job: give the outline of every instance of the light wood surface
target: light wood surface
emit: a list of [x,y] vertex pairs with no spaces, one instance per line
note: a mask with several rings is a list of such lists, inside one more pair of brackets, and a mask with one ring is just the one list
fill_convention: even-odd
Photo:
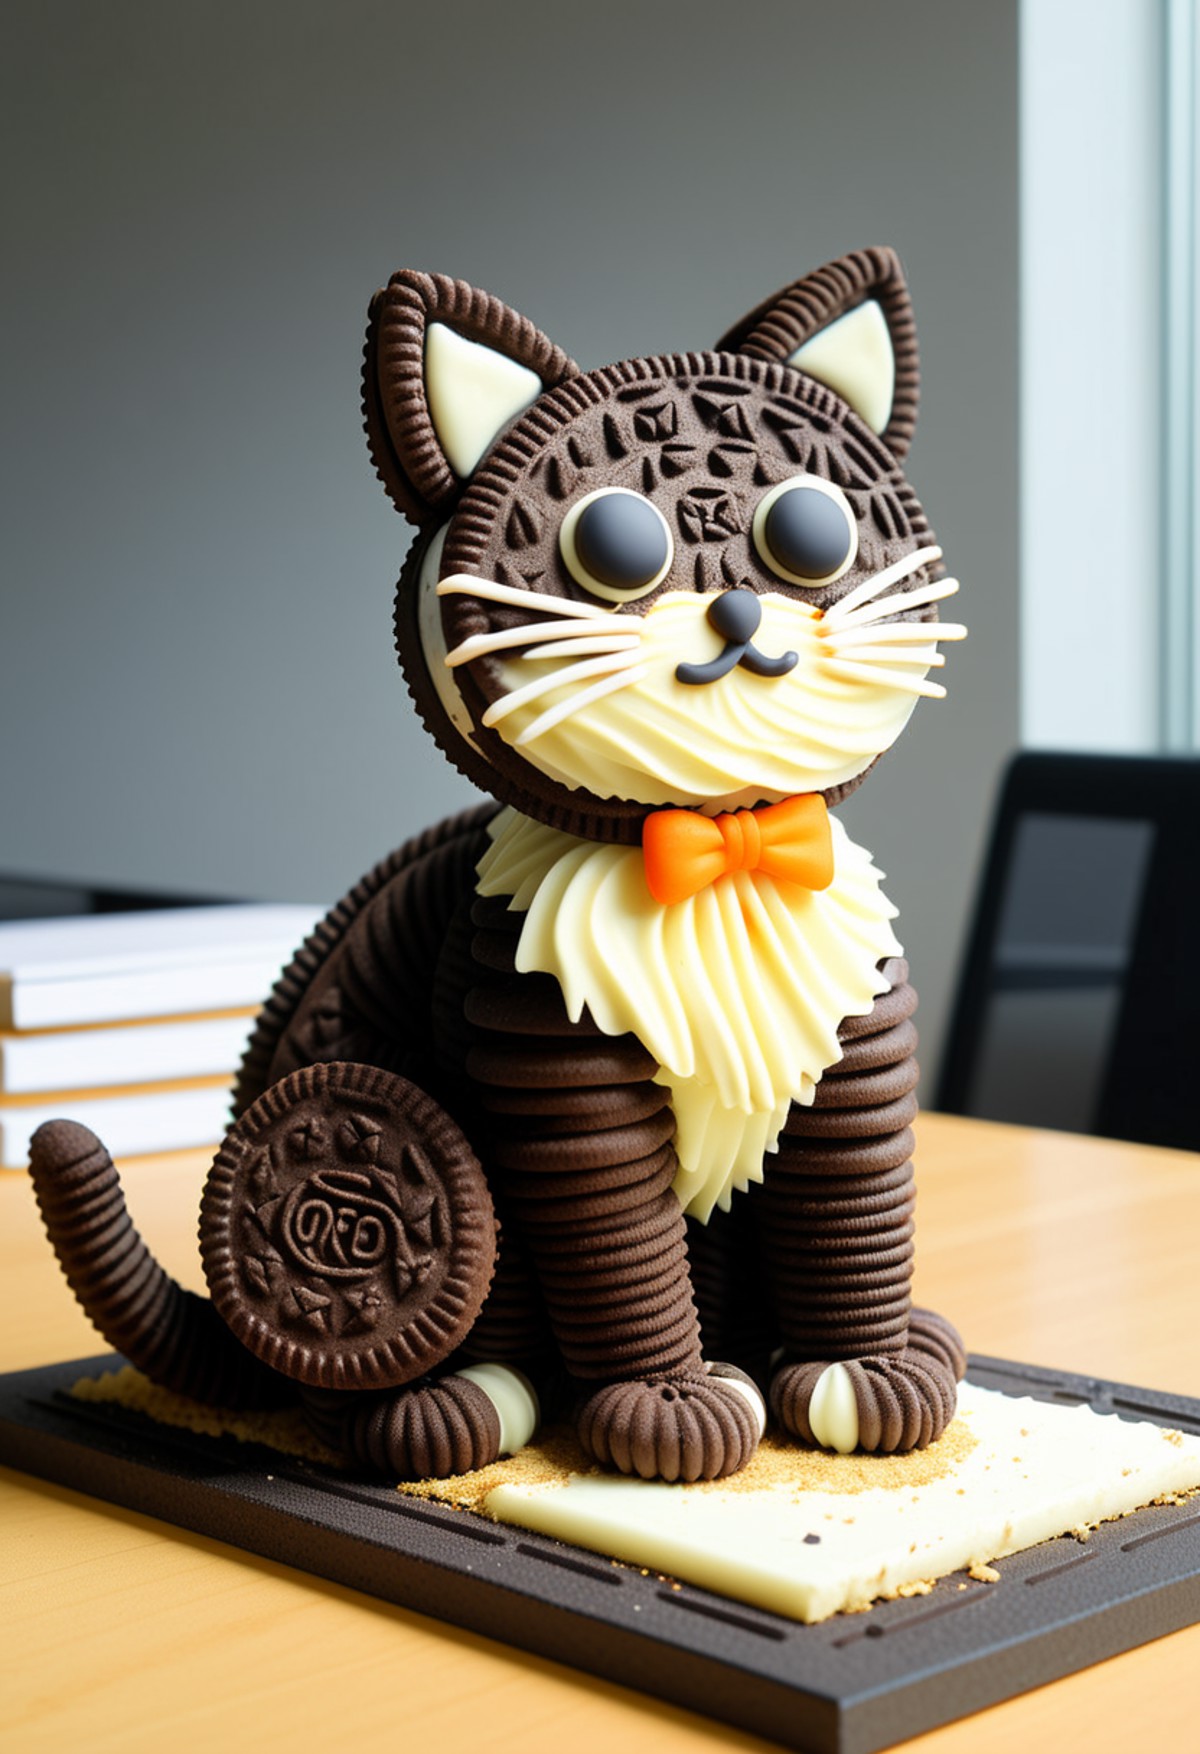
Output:
[[[616,1750],[679,1754],[770,1746],[699,1717],[116,1508],[0,1470],[0,1739],[10,1753],[72,1749],[129,1754],[398,1747],[410,1754]],[[919,1124],[918,1297],[958,1321],[972,1349],[1200,1397],[1200,1157],[926,1115]],[[1183,1751],[1200,1745],[1200,1626],[906,1744],[921,1754],[1004,1754],[1080,1747],[1099,1754],[1136,1744]],[[11,1369],[96,1352],[97,1340],[54,1267],[24,1176],[0,1176],[0,1368]],[[195,1153],[128,1164],[123,1175],[134,1216],[157,1255],[185,1282],[202,1289],[194,1231],[207,1156]]]

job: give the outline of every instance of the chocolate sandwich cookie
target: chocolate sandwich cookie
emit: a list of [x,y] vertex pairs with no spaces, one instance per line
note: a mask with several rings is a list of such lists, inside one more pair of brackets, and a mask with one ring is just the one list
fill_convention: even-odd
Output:
[[406,842],[366,874],[327,914],[296,954],[263,1006],[243,1059],[231,1104],[236,1119],[276,1081],[304,1065],[337,1059],[401,1069],[406,1059],[428,1056],[434,967],[458,894],[469,891],[477,859],[486,844],[485,827],[496,809],[485,804],[447,819]]
[[529,1089],[536,1095],[553,1086],[552,1079],[566,1088],[595,1088],[607,1085],[641,1082],[651,1078],[658,1068],[656,1060],[630,1036],[559,1043],[552,1061],[534,1047],[498,1037],[485,1044],[481,1039],[471,1046],[467,1059],[467,1070],[474,1083],[510,1095],[518,1089]]
[[[721,1379],[701,1371],[683,1378],[661,1375],[642,1381],[616,1382],[597,1392],[583,1407],[577,1427],[583,1447],[601,1464],[638,1477],[690,1482],[719,1478],[739,1470],[755,1452],[761,1429],[750,1401],[720,1386]],[[729,1373],[738,1382],[740,1373]]]
[[489,346],[548,386],[578,374],[574,362],[527,319],[487,292],[445,275],[401,270],[371,299],[364,357],[364,421],[372,460],[381,481],[399,510],[418,523],[427,513],[443,514],[461,491],[461,478],[440,445],[425,383],[431,329],[448,330],[470,344]]
[[473,1040],[466,1059],[474,1100],[488,1133],[487,1165],[529,1248],[560,1353],[573,1376],[593,1381],[700,1369],[698,1323],[690,1289],[682,1212],[671,1187],[677,1171],[669,1093],[651,1079],[656,1064],[634,1037],[600,1037],[586,1009],[578,1021],[568,1016],[560,986],[546,977],[515,973],[515,955],[523,917],[495,898],[477,898],[472,905],[472,979],[463,1003]]
[[336,1063],[305,1068],[274,1086],[241,1117],[225,1141],[207,1181],[201,1207],[200,1248],[213,1301],[229,1328],[255,1356],[292,1379],[316,1388],[381,1389],[401,1385],[433,1369],[466,1339],[484,1302],[492,1277],[496,1248],[495,1212],[481,1170],[462,1133],[437,1105],[415,1086],[376,1068]]
[[517,1243],[511,1226],[502,1231],[494,1278],[488,1297],[459,1355],[472,1362],[510,1362],[527,1365],[545,1360],[554,1350],[543,1302],[535,1287],[531,1267]]
[[886,965],[900,982],[880,998],[869,1015],[848,1020],[840,1032],[844,1057],[818,1087],[816,1105],[792,1107],[780,1139],[777,1176],[768,1179],[758,1208],[760,1240],[789,1357],[771,1382],[771,1409],[788,1430],[808,1443],[825,1441],[812,1407],[832,1361],[845,1376],[855,1410],[858,1447],[885,1452],[925,1446],[939,1436],[954,1413],[956,1381],[964,1366],[961,1343],[948,1322],[911,1309],[914,1185],[912,1166],[916,1032],[911,1020],[917,1004],[903,962]]
[[[493,1145],[492,1161],[514,1173],[509,1182],[532,1177],[540,1183],[541,1176],[552,1178],[546,1185],[565,1193],[564,1175],[578,1191],[592,1191],[589,1171],[611,1171],[617,1176],[595,1184],[596,1191],[613,1186],[627,1179],[619,1174],[627,1165],[639,1164],[657,1153],[674,1136],[675,1122],[664,1093],[660,1093],[659,1106],[651,1118],[628,1125],[615,1125],[599,1130],[567,1132],[548,1137],[537,1127],[538,1136],[513,1139],[498,1138]],[[588,1182],[575,1178],[588,1175]],[[638,1087],[626,1087],[634,1093]]]
[[564,1123],[581,1132],[605,1131],[615,1125],[642,1122],[659,1113],[666,1105],[663,1087],[646,1080],[615,1091],[592,1087],[573,1088],[564,1086],[542,1091],[522,1088],[512,1091],[495,1089],[479,1092],[480,1106],[494,1117],[497,1136],[503,1136],[505,1117],[516,1117],[516,1130],[525,1138],[550,1137],[562,1133]]
[[909,965],[903,957],[889,957],[879,965],[880,976],[891,983],[889,989],[877,997],[870,1011],[856,1017],[847,1017],[840,1023],[838,1034],[843,1045],[862,1036],[875,1036],[916,1014],[918,1003],[916,991],[909,983]]

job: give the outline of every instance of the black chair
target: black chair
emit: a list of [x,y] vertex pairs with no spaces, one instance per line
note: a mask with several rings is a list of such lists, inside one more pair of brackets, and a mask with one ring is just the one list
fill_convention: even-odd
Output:
[[948,1112],[1200,1150],[1200,758],[1029,754],[1015,756],[1005,777],[944,1054],[935,1106]]

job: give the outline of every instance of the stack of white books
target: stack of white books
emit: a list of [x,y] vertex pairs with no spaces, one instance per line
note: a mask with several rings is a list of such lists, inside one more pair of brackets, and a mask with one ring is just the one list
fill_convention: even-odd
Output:
[[28,1161],[28,1140],[44,1120],[66,1116],[92,1128],[115,1156],[215,1145],[226,1130],[230,1088],[256,1014],[282,969],[323,913],[313,906],[241,904],[92,915],[75,918],[0,922],[0,1168],[24,1168]]

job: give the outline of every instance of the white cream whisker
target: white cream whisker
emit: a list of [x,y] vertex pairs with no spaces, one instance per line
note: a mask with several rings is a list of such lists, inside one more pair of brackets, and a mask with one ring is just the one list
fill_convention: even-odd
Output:
[[823,635],[824,644],[833,649],[852,649],[858,645],[868,643],[886,643],[890,645],[921,644],[940,640],[953,641],[965,638],[968,630],[961,624],[934,622],[865,622],[843,629],[835,629]]
[[945,698],[946,690],[943,686],[904,672],[875,667],[869,662],[862,663],[839,657],[830,657],[825,660],[827,667],[840,675],[877,686],[887,687],[928,698]]
[[617,649],[617,644],[640,643],[640,636],[623,629],[597,633],[597,622],[590,620],[560,622],[549,627],[544,623],[496,630],[470,636],[446,655],[447,667],[455,668],[478,657],[543,640],[548,633],[563,651],[573,648],[571,641],[604,639],[613,642],[610,649]]
[[840,661],[875,664],[880,662],[903,665],[919,665],[927,668],[945,666],[946,656],[933,648],[919,648],[912,650],[901,650],[883,646],[852,647],[844,653],[839,649],[830,654]]
[[492,727],[523,706],[532,702],[558,686],[568,686],[592,676],[632,668],[637,662],[638,653],[634,650],[609,653],[581,661],[537,678],[490,705],[483,716],[482,722],[485,726]]
[[862,626],[953,596],[959,589],[959,580],[952,578],[944,578],[915,587],[911,590],[879,598],[860,607],[850,614],[833,620],[833,610],[825,619],[826,626],[838,632],[850,627]]
[[642,642],[639,634],[613,634],[600,633],[593,637],[564,640],[554,639],[530,649],[520,654],[522,660],[538,660],[603,652],[638,651]]
[[884,568],[864,580],[829,610],[825,616],[826,622],[841,617],[926,565],[941,559],[943,551],[939,546],[932,545],[917,550]]
[[517,607],[525,610],[567,618],[579,617],[595,620],[613,620],[618,619],[611,611],[573,599],[555,598],[546,593],[512,587],[471,575],[453,574],[440,581],[436,587],[438,596],[468,595]]
[[541,714],[516,740],[516,747],[526,745],[580,709],[611,693],[641,681],[649,672],[649,665],[638,664],[614,675],[609,675]]

